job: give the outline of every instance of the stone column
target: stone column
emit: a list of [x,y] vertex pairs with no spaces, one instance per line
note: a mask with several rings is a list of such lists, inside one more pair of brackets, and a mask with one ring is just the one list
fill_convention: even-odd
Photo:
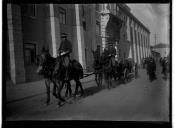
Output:
[[149,36],[147,32],[147,39],[148,51],[148,57],[149,55]]
[[141,52],[140,46],[141,47],[140,41],[139,30],[139,25],[137,28],[137,35],[138,47],[139,59],[139,64],[141,64],[141,57],[142,59],[141,55],[142,57]]
[[146,53],[147,49],[146,45],[145,32],[144,30],[143,35],[144,47],[144,51],[145,57],[147,57]]
[[96,15],[95,4],[93,4],[89,7],[91,7],[91,12],[90,10],[91,14],[91,26],[92,24],[91,29],[91,35],[92,43],[91,41],[92,45],[92,50],[96,50],[96,45],[97,47],[96,42]]
[[145,47],[143,37],[143,28],[141,31],[141,38],[142,48],[142,52],[144,59],[145,57]]
[[134,57],[134,61],[136,64],[137,60],[137,56],[136,47],[135,34],[134,22],[132,20],[131,24],[132,28],[132,33],[133,41],[133,45]]
[[11,79],[13,82],[15,84],[23,82],[25,82],[25,70],[24,66],[23,43],[22,27],[21,18],[21,9],[19,5],[15,4],[7,4],[7,13],[8,31],[9,48],[10,56],[10,71]]
[[131,35],[130,31],[131,33],[130,26],[129,20],[130,20],[128,16],[127,18],[127,40],[130,44],[129,45],[130,49],[129,47],[129,57],[127,58],[133,58],[133,56],[132,53],[133,55],[132,50],[132,44]]
[[151,55],[150,46],[150,32],[148,35],[148,42],[149,54],[148,52],[149,56]]
[[131,43],[132,53],[132,57],[135,63],[135,56],[134,51],[134,47],[133,34],[133,29],[131,25],[130,27],[130,33],[131,37],[130,35],[131,39]]
[[85,60],[85,53],[84,42],[84,38],[83,29],[80,18],[80,13],[78,12],[80,12],[79,8],[79,4],[76,4],[74,5],[75,9],[75,21],[76,19],[75,24],[75,26],[73,26],[73,34],[74,32],[73,36],[74,34],[73,39],[73,43],[75,43],[74,45],[74,49],[75,47],[77,51],[77,55],[76,55],[80,63],[83,67],[85,70],[86,65]]
[[59,16],[56,16],[55,10],[56,11],[58,11],[58,9],[56,9],[54,4],[51,4],[47,5],[47,10],[48,8],[47,12],[48,11],[46,19],[46,34],[47,32],[46,40],[49,45],[50,48],[50,52],[53,57],[56,57],[57,56],[57,52],[61,42],[60,33],[60,29]]
[[148,44],[147,33],[146,34],[146,54],[148,58]]
[[140,37],[141,49],[142,58],[144,58],[143,49],[143,48],[142,35],[140,31]]
[[106,13],[110,11],[106,9],[106,4],[103,5],[105,6],[104,10],[100,11],[104,13],[101,15],[101,24],[100,22],[101,29],[102,43],[102,49],[103,51],[106,46],[106,42],[107,44],[106,39],[107,38],[106,31],[106,27],[110,17],[109,14]]
[[141,29],[139,25],[138,32],[139,45],[140,56],[141,62],[143,57],[142,51],[142,47],[141,36]]
[[138,34],[138,28],[137,23],[135,27],[136,35],[136,43],[137,43],[136,47],[137,51],[138,63],[140,66],[140,58],[139,47]]

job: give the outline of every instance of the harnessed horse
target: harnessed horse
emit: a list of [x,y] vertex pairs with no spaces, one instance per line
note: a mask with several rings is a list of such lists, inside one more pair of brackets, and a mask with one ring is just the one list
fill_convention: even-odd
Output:
[[[53,93],[59,101],[58,100],[58,105],[61,105],[61,102],[65,102],[65,98],[64,100],[61,95],[61,91],[65,83],[65,77],[68,82],[70,85],[70,80],[74,80],[76,83],[75,96],[78,92],[78,90],[80,86],[81,92],[82,95],[84,92],[83,88],[82,87],[82,83],[81,85],[80,79],[83,78],[83,69],[81,65],[78,61],[74,60],[70,61],[71,65],[69,68],[69,73],[68,78],[66,73],[65,75],[65,70],[66,70],[65,66],[63,63],[63,58],[61,57],[54,58],[50,56],[51,55],[47,52],[44,52],[41,54],[39,66],[37,70],[37,74],[38,73],[44,76],[45,80],[46,89],[47,95],[47,99],[46,103],[49,104],[50,100],[50,87],[51,81],[54,85],[54,89]],[[57,89],[57,94],[56,92]]]
[[103,65],[104,78],[106,82],[109,89],[111,88],[112,84],[112,78],[113,74],[115,71],[115,65],[116,67],[115,62],[115,58],[112,54],[111,56],[106,57],[108,58],[103,58],[105,59]]
[[98,86],[102,86],[102,82],[103,76],[102,69],[103,67],[102,66],[100,54],[99,57],[96,57],[96,55],[94,51],[93,53],[94,60],[93,67],[95,71],[94,70],[95,76],[95,80]]

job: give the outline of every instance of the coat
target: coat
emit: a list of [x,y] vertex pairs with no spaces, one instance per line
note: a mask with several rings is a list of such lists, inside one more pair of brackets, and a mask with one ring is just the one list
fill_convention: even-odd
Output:
[[71,53],[72,51],[72,46],[71,42],[66,39],[67,40],[62,41],[60,46],[59,51],[67,52]]

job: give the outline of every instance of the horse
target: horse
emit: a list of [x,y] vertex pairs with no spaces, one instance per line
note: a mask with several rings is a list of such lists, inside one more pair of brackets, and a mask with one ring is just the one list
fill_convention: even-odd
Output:
[[96,81],[98,87],[102,86],[103,74],[102,69],[101,56],[99,55],[94,51],[92,51],[94,59],[93,65],[95,77],[95,81]]
[[102,58],[104,59],[103,64],[103,66],[104,78],[107,84],[109,90],[111,88],[112,84],[112,78],[115,71],[115,67],[116,65],[115,60],[115,56],[111,55],[110,55],[106,58],[107,57]]
[[[66,101],[61,95],[61,91],[65,83],[65,79],[66,75],[65,69],[66,69],[63,63],[63,58],[60,56],[56,58],[51,57],[51,55],[47,52],[42,52],[40,59],[39,68],[38,66],[37,73],[44,76],[45,80],[46,89],[47,97],[46,103],[49,104],[50,100],[50,86],[52,82],[54,86],[54,90],[53,93],[56,98],[58,98],[58,105],[60,106],[62,102],[66,102]],[[84,91],[81,84],[80,79],[83,78],[83,69],[80,63],[76,60],[70,60],[71,66],[69,66],[69,77],[66,82],[70,84],[70,80],[74,80],[76,83],[75,96],[78,92],[79,87],[81,90],[81,95],[83,95]],[[70,92],[70,87],[69,90]]]

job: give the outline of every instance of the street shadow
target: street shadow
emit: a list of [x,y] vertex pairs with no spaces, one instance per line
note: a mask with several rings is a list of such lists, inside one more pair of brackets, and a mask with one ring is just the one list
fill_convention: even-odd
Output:
[[[104,84],[101,86],[100,87],[96,85],[96,86],[89,87],[84,89],[84,93],[83,96],[80,96],[74,97],[72,101],[75,102],[76,102],[89,96],[94,96],[92,95],[96,94],[105,89],[108,89],[106,85],[106,82],[104,86]],[[112,85],[111,89],[113,89],[125,84],[129,83],[134,79],[135,79],[133,75],[131,79],[130,77],[130,81],[129,79],[128,81],[124,83],[123,80],[119,79],[121,80],[112,80]],[[78,94],[81,94],[81,91],[78,91]],[[67,98],[69,99],[72,97]]]
[[83,98],[94,95],[95,94],[101,91],[106,88],[105,86],[97,87],[99,86],[95,86],[91,87],[84,89],[84,93]]

